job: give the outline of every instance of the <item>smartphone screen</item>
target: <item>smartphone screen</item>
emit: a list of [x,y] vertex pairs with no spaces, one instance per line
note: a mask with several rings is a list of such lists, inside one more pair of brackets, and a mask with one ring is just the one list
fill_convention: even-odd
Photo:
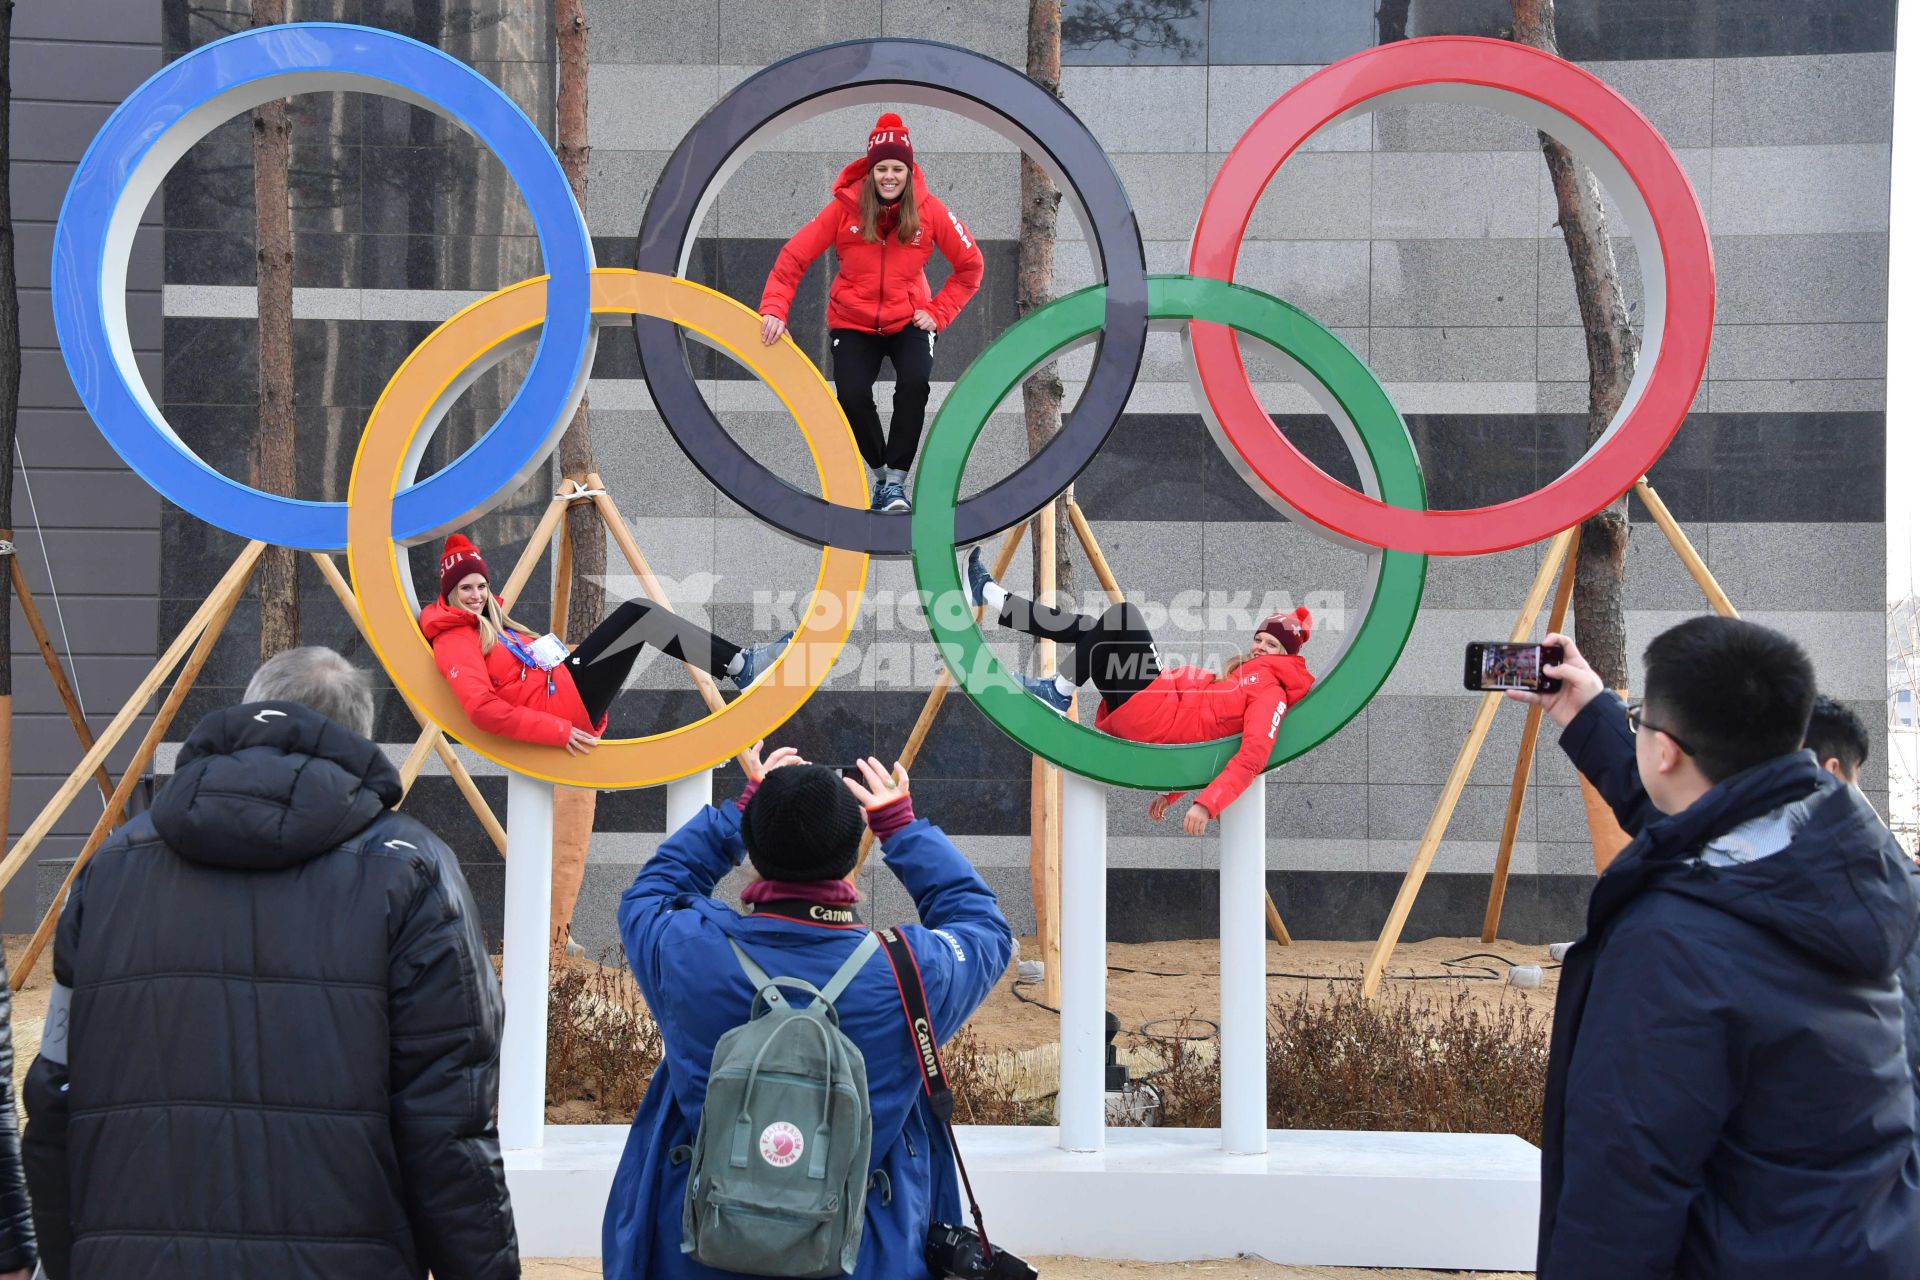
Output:
[[1471,690],[1490,691],[1515,689],[1537,692],[1553,692],[1559,688],[1561,681],[1543,675],[1543,667],[1558,664],[1564,656],[1560,646],[1547,646],[1534,643],[1474,642],[1467,646],[1466,687]]

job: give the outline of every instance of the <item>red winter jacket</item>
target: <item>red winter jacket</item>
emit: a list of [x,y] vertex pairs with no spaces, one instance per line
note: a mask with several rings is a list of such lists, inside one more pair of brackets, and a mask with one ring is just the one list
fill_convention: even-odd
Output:
[[[433,649],[436,664],[475,726],[485,731],[524,742],[565,747],[574,727],[599,735],[606,728],[605,716],[597,725],[590,721],[571,676],[564,664],[546,672],[523,664],[504,643],[496,643],[490,652],[481,654],[477,615],[439,600],[425,607],[419,622]],[[531,639],[514,632],[526,644]]]
[[1229,676],[1218,677],[1202,667],[1179,667],[1165,672],[1110,714],[1102,702],[1095,723],[1100,730],[1128,740],[1156,744],[1190,744],[1238,735],[1242,745],[1215,779],[1195,800],[1216,818],[1239,796],[1267,763],[1285,709],[1306,695],[1315,681],[1302,659],[1291,654],[1252,657]]
[[[903,245],[890,230],[879,243],[869,243],[859,233],[859,192],[869,170],[864,157],[847,164],[835,182],[833,200],[785,244],[767,281],[759,311],[786,320],[794,294],[810,265],[831,246],[839,257],[839,268],[829,287],[828,326],[889,335],[908,325],[916,309],[926,309],[944,331],[977,291],[984,274],[983,255],[963,225],[927,187],[920,167],[914,166],[912,177],[921,226],[911,243]],[[954,267],[937,297],[932,295],[924,270],[936,244]]]

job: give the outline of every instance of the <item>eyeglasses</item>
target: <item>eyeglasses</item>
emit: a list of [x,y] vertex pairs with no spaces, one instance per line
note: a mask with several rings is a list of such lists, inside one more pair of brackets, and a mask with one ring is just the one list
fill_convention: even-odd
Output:
[[1637,702],[1626,705],[1625,716],[1630,731],[1636,734],[1643,730],[1663,733],[1685,754],[1690,756],[1695,753],[1690,746],[1669,730],[1645,721],[1643,714],[1644,702]]

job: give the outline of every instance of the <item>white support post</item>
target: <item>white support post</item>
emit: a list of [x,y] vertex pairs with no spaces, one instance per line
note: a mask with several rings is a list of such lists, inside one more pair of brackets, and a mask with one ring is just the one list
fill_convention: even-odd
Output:
[[553,844],[554,785],[510,771],[508,777],[507,842],[503,952],[503,978],[505,1006],[498,1124],[503,1148],[530,1149],[543,1145],[547,1047],[549,938]]
[[1101,784],[1065,770],[1062,774],[1062,849],[1060,945],[1061,1024],[1060,1085],[1057,1108],[1062,1149],[1087,1153],[1105,1149],[1105,1091],[1104,1066],[1106,999],[1107,893],[1106,788]]
[[1220,912],[1222,1148],[1229,1154],[1264,1155],[1267,1151],[1267,1038],[1265,886],[1266,853],[1265,777],[1261,774],[1220,817]]
[[713,771],[708,769],[691,776],[669,782],[667,786],[665,831],[670,835],[691,820],[713,801]]

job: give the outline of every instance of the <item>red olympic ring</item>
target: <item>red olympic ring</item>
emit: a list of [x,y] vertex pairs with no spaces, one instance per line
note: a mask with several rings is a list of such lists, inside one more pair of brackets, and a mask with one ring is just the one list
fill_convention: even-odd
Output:
[[1584,520],[1625,493],[1664,451],[1689,411],[1705,370],[1714,314],[1713,251],[1696,195],[1669,146],[1644,116],[1597,77],[1550,54],[1506,41],[1465,37],[1434,37],[1397,42],[1361,52],[1308,77],[1269,107],[1233,147],[1209,191],[1192,242],[1189,273],[1231,282],[1253,208],[1281,165],[1317,130],[1335,120],[1386,105],[1381,99],[1466,102],[1494,106],[1545,130],[1594,170],[1623,211],[1641,247],[1646,288],[1645,345],[1633,385],[1607,433],[1570,471],[1537,491],[1499,505],[1459,510],[1410,510],[1366,497],[1317,468],[1277,430],[1256,396],[1232,329],[1214,322],[1189,322],[1190,358],[1214,426],[1297,518],[1312,521],[1361,545],[1436,555],[1468,555],[1501,551],[1539,541]]

